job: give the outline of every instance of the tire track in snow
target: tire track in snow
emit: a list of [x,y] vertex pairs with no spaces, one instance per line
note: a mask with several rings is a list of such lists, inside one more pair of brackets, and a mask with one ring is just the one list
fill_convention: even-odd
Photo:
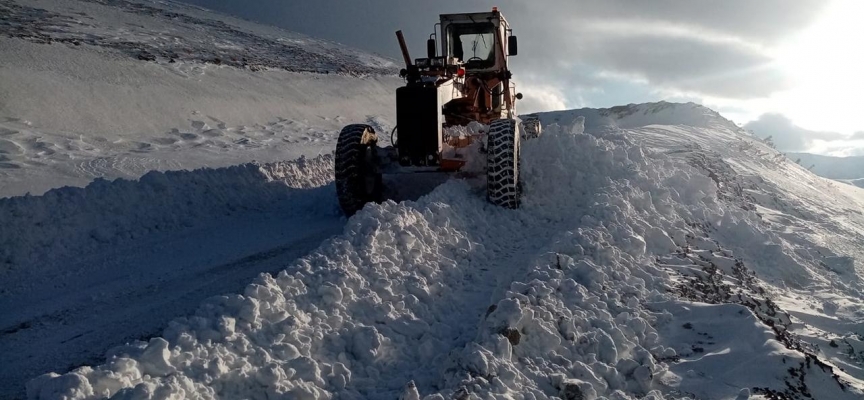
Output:
[[[80,261],[90,267],[99,266],[99,270],[118,270],[128,272],[93,285],[93,276],[74,277],[86,283],[71,284],[63,291],[34,290],[51,294],[43,302],[19,302],[14,315],[25,315],[43,310],[54,310],[17,324],[20,329],[8,329],[0,337],[0,351],[11,368],[1,367],[3,396],[21,392],[27,379],[49,371],[66,370],[100,361],[110,348],[127,342],[150,337],[164,330],[172,319],[193,312],[200,302],[211,296],[239,291],[253,278],[263,272],[275,273],[296,258],[315,248],[321,241],[339,232],[343,223],[337,216],[329,221],[321,220],[296,233],[286,233],[280,225],[291,220],[274,215],[267,218],[255,217],[248,221],[229,220],[180,235],[172,235],[132,246],[123,246],[117,250]],[[234,233],[217,239],[210,233],[219,230]],[[242,236],[254,238],[260,242],[243,241]]]

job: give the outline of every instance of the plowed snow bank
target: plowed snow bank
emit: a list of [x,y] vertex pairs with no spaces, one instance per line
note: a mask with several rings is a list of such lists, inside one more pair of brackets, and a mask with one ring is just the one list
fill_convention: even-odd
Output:
[[[84,188],[66,187],[52,190],[41,196],[25,196],[0,199],[0,259],[5,275],[17,273],[21,269],[53,265],[74,253],[79,258],[96,249],[115,245],[158,232],[193,226],[200,221],[209,221],[221,215],[229,215],[248,209],[263,209],[283,202],[285,207],[296,207],[298,212],[306,212],[320,206],[320,199],[293,195],[297,190],[322,186],[332,181],[333,160],[331,154],[310,159],[302,158],[296,161],[264,164],[250,163],[226,168],[210,169],[206,168],[190,171],[149,172],[137,181],[119,179],[112,181],[98,179]],[[3,277],[3,286],[7,289],[16,282]]]

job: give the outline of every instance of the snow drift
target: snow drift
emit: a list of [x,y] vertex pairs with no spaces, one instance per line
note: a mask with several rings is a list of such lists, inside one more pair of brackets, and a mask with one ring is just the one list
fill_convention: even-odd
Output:
[[652,125],[682,125],[694,127],[711,127],[736,132],[740,130],[734,123],[722,117],[719,113],[706,107],[693,103],[673,103],[661,101],[656,103],[631,104],[603,109],[596,109],[588,108],[537,113],[546,125],[555,124],[562,126],[572,126],[578,117],[582,117],[585,129],[591,131],[606,129],[625,129],[642,127]]
[[[449,181],[418,201],[369,205],[347,222],[344,232],[276,274],[263,274],[239,294],[219,296],[204,302],[195,314],[175,320],[160,337],[115,348],[102,365],[40,376],[26,384],[29,398],[389,398],[551,398],[581,399],[678,398],[746,398],[750,396],[839,399],[860,397],[864,375],[845,351],[854,348],[854,337],[796,319],[825,314],[792,303],[809,304],[827,293],[837,296],[831,312],[836,320],[852,321],[861,298],[857,272],[861,237],[837,232],[862,232],[861,213],[833,219],[833,212],[863,201],[851,186],[835,187],[789,162],[719,119],[706,117],[694,125],[649,125],[678,121],[667,112],[704,115],[706,108],[664,105],[660,120],[643,119],[644,127],[615,116],[616,128],[581,112],[569,114],[577,124],[548,128],[544,137],[523,144],[524,203],[520,210],[504,210],[488,205],[472,182]],[[799,221],[819,222],[808,229],[783,230]],[[836,252],[819,242],[843,239]],[[807,185],[817,185],[834,199],[822,198]],[[827,336],[850,345],[827,347]],[[777,184],[799,179],[796,188]],[[735,153],[733,143],[747,148]]]
[[81,257],[98,250],[119,245],[159,232],[173,231],[251,209],[267,209],[275,206],[295,207],[298,213],[308,213],[323,206],[332,208],[332,203],[322,203],[319,197],[305,193],[308,189],[319,188],[332,182],[332,154],[311,159],[302,158],[296,161],[263,164],[251,163],[224,168],[188,171],[150,172],[137,181],[119,179],[112,181],[98,179],[84,188],[68,187],[52,190],[41,196],[24,196],[0,199],[0,265],[4,291],[8,292],[19,282],[32,279],[20,279],[22,275],[51,276],[53,272],[43,269],[57,266],[59,261],[71,257]]

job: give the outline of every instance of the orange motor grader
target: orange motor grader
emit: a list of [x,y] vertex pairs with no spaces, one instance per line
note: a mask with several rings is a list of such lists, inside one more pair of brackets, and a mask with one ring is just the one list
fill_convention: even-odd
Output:
[[[396,127],[390,134],[391,146],[379,147],[379,134],[370,125],[354,124],[343,127],[338,138],[335,156],[335,176],[338,200],[344,212],[350,216],[369,202],[381,202],[384,196],[384,174],[435,173],[485,175],[488,201],[505,208],[517,208],[520,204],[521,187],[519,170],[520,160],[520,130],[525,138],[538,136],[540,132],[539,120],[533,119],[520,125],[516,118],[514,103],[523,96],[515,92],[508,57],[517,55],[517,40],[503,15],[494,7],[491,12],[452,14],[443,14],[427,42],[427,58],[411,59],[401,31],[396,34],[406,66],[400,72],[406,83],[396,90]],[[476,170],[478,156],[486,156],[480,172]],[[472,126],[479,129],[453,129]]]

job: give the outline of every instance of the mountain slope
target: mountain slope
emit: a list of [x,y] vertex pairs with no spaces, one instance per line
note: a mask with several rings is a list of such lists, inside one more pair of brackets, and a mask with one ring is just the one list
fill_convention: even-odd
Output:
[[396,66],[391,60],[356,50],[331,42],[214,13],[208,10],[173,1],[79,0],[73,2],[50,0],[6,0],[0,6],[3,16],[0,32],[10,37],[43,44],[60,43],[76,46],[90,46],[113,50],[128,57],[160,63],[167,62],[207,63],[254,70],[275,69],[297,72],[370,74],[394,74]]
[[[603,109],[568,112],[575,124],[560,118],[540,139],[523,143],[524,208],[506,211],[489,205],[482,199],[482,181],[450,181],[416,201],[370,205],[349,220],[342,233],[275,274],[262,274],[241,293],[216,297],[203,303],[195,314],[175,320],[161,337],[113,349],[103,365],[39,377],[27,385],[31,398],[114,396],[120,398],[177,395],[202,398],[395,398],[533,397],[593,398],[860,398],[864,388],[860,334],[862,293],[860,274],[864,226],[862,190],[815,176],[698,107],[665,104],[677,116],[655,119],[642,112],[658,105],[633,105],[638,112],[610,117]],[[561,114],[539,114],[542,121]]]
[[0,8],[0,100],[0,197],[40,193],[63,185],[84,186],[95,178],[138,178],[148,171],[222,167],[251,161],[272,162],[330,152],[335,146],[335,136],[346,123],[369,121],[389,125],[395,118],[394,90],[400,81],[390,60],[333,43],[274,28],[259,25],[173,2],[21,0],[2,0]]

